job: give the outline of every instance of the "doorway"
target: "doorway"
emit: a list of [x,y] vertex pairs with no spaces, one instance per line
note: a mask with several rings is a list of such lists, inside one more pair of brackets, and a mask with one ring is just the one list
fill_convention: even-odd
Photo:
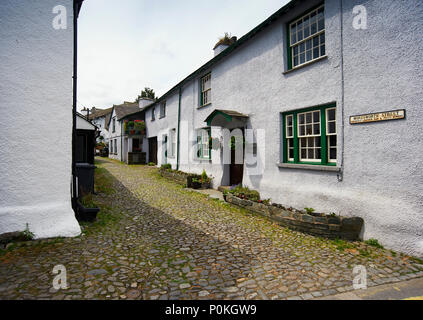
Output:
[[148,139],[149,145],[149,162],[151,162],[157,165],[157,137],[153,137]]
[[242,151],[243,159],[242,163],[236,163],[235,139],[236,138],[232,137],[231,138],[231,162],[229,166],[229,174],[230,186],[242,184],[243,179],[244,165],[245,146],[244,143],[244,130],[243,128],[239,128],[242,132]]

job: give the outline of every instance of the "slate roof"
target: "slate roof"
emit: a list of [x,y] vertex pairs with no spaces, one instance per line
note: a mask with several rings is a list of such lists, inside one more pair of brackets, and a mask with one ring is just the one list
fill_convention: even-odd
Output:
[[139,106],[137,102],[132,103],[128,102],[124,102],[124,104],[118,105],[114,105],[116,116],[117,120],[119,120],[127,115],[140,111]]
[[[96,118],[103,117],[103,116],[107,116],[107,114],[111,114],[113,109],[113,107],[111,107],[107,109],[95,109],[95,112],[94,112],[89,115],[89,119],[92,120]],[[106,119],[107,121],[107,118]]]

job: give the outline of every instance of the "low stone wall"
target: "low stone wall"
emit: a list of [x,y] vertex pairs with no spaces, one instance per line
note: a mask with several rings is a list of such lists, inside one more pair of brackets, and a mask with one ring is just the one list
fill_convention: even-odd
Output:
[[282,226],[287,227],[293,230],[317,236],[333,239],[337,238],[354,241],[359,239],[364,222],[362,218],[356,217],[349,218],[336,216],[330,216],[316,217],[308,214],[304,214],[288,211],[273,205],[267,205],[255,202],[249,200],[241,199],[230,194],[227,194],[225,198],[227,202],[244,208],[248,210],[259,214],[268,218]]

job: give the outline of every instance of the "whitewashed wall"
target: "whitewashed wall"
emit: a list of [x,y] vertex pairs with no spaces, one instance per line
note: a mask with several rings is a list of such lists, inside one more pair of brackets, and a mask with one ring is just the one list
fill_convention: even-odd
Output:
[[[37,238],[60,236],[76,236],[81,232],[71,207],[70,185],[71,181],[72,97],[73,49],[73,5],[71,0],[63,0],[59,4],[56,0],[30,1],[16,0],[1,0],[0,5],[0,108],[2,112],[0,131],[2,138],[0,142],[0,233],[25,230],[26,222]],[[55,30],[52,26],[54,15],[51,10],[58,4],[64,5],[67,10],[67,29]]]
[[121,122],[116,119],[116,123],[115,132],[113,132],[113,120],[116,116],[116,113],[114,108],[113,110],[110,121],[109,128],[108,142],[110,143],[116,139],[117,143],[117,150],[116,154],[112,154],[111,152],[112,148],[109,148],[109,158],[117,160],[122,161],[122,127]]
[[[212,104],[198,109],[198,78],[183,86],[181,117],[181,171],[200,173],[204,169],[215,177],[214,186],[221,185],[223,172],[219,151],[214,151],[212,164],[208,161],[184,163],[183,158],[190,154],[193,144],[183,133],[184,122],[190,132],[206,125],[204,121],[215,108],[233,110],[250,115],[248,128],[265,130],[265,151],[258,151],[258,158],[266,165],[262,175],[249,175],[245,168],[243,184],[260,191],[263,198],[270,198],[275,202],[298,208],[312,207],[321,212],[335,212],[344,216],[359,216],[365,219],[364,239],[376,238],[388,247],[411,254],[423,256],[423,197],[422,145],[423,139],[421,107],[423,103],[421,80],[423,76],[423,41],[421,37],[423,30],[423,5],[421,1],[365,0],[368,16],[368,30],[353,29],[353,7],[362,1],[343,1],[345,85],[345,107],[342,113],[341,60],[341,19],[340,0],[326,0],[325,4],[326,48],[328,58],[287,74],[286,39],[286,24],[321,1],[310,1],[294,9],[212,68]],[[338,161],[344,160],[345,169],[342,180],[333,172],[280,168],[276,165],[281,162],[281,126],[280,113],[333,102],[337,104],[337,121],[339,136]],[[353,115],[393,110],[403,108],[407,110],[407,120],[353,126],[349,124],[349,117]],[[147,113],[146,118],[148,137],[157,136],[159,132],[175,126],[177,120],[178,92],[176,91],[168,97],[167,120],[150,122],[151,108]],[[343,155],[342,136],[345,140]],[[161,159],[159,142],[159,164]]]

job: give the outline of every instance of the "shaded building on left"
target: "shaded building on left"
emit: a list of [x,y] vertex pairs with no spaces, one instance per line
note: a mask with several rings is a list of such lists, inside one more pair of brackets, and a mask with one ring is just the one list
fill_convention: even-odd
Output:
[[77,46],[77,18],[82,5],[82,0],[64,0],[59,3],[54,0],[35,1],[13,0],[1,0],[0,6],[0,106],[2,113],[0,131],[3,138],[0,143],[0,234],[25,230],[26,226],[38,238],[78,236],[81,230],[72,207],[75,191],[76,117]]

